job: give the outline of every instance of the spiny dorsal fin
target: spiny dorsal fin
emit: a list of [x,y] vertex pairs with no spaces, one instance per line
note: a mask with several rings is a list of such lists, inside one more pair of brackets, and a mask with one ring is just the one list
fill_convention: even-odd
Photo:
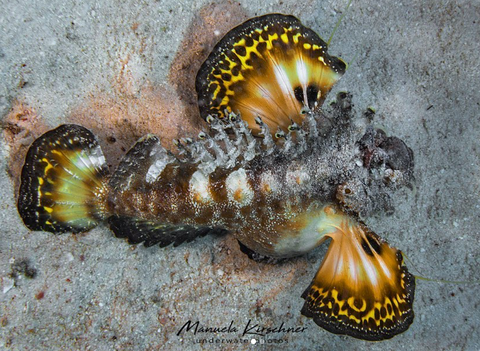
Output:
[[175,157],[161,145],[159,138],[152,134],[148,134],[137,141],[133,147],[129,150],[120,163],[117,169],[114,173],[109,183],[110,186],[117,191],[121,191],[140,186],[140,184],[153,183],[161,174],[163,170],[167,165],[176,161]]

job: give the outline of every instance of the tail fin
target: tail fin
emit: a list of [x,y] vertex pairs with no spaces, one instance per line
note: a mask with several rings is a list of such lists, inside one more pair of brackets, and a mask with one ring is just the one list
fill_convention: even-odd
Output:
[[302,310],[302,314],[313,319],[320,326],[333,333],[349,335],[356,338],[367,340],[381,340],[390,338],[408,329],[414,318],[413,306],[415,283],[414,278],[403,264],[402,252],[390,246],[374,233],[368,230],[365,226],[340,212],[332,211],[330,227],[335,229],[328,234],[332,239],[329,249],[314,279],[302,296],[306,300]]
[[61,126],[44,134],[33,142],[28,152],[22,171],[18,202],[18,211],[26,226],[32,230],[41,230],[55,233],[70,232],[76,233],[86,231],[96,226],[100,220],[105,219],[106,177],[108,170],[102,151],[95,136],[87,129],[77,125],[70,124]]

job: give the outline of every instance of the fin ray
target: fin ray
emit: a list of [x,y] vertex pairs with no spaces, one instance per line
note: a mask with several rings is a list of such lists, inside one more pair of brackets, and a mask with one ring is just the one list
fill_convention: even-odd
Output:
[[[109,183],[110,187],[116,191],[123,191],[131,187],[135,187],[135,183],[142,184],[149,184],[154,182],[158,177],[165,166],[176,161],[176,158],[162,146],[158,137],[152,134],[148,134],[138,140],[122,159],[117,169],[114,173]],[[157,167],[158,174],[150,171],[153,167]]]
[[388,244],[362,224],[339,211],[330,215],[332,231],[326,235],[333,238],[323,261],[314,279],[302,296],[306,300],[301,313],[313,319],[318,325],[331,332],[338,334],[344,334],[357,338],[368,340],[381,340],[390,338],[408,329],[414,318],[413,307],[415,280],[404,265],[401,252]]
[[176,247],[185,242],[190,242],[197,238],[210,234],[221,235],[227,232],[222,228],[198,227],[188,225],[176,225],[164,223],[157,221],[149,220],[117,215],[113,215],[108,220],[110,228],[118,238],[126,238],[130,244],[138,244],[143,242],[145,246],[150,247],[158,244],[161,248],[172,244]]
[[271,14],[254,18],[231,30],[215,47],[198,72],[196,82],[200,112],[204,119],[209,115],[225,118],[225,111],[239,113],[255,134],[261,131],[254,121],[257,116],[265,120],[271,131],[275,132],[279,126],[284,129],[293,121],[300,125],[303,120],[302,109],[305,105],[315,109],[323,103],[326,94],[345,71],[346,65],[341,59],[328,55],[326,43],[312,30],[303,26],[296,17],[277,14]]

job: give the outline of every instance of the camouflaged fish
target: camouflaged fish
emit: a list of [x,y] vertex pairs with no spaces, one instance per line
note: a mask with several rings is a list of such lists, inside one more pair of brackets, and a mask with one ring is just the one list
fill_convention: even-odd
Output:
[[27,228],[58,233],[87,231],[105,221],[117,237],[126,238],[132,244],[175,246],[201,236],[229,231],[240,241],[242,250],[254,258],[286,258],[305,254],[330,239],[328,251],[314,279],[302,296],[305,300],[302,313],[330,332],[368,340],[387,339],[406,330],[413,321],[414,278],[404,266],[401,252],[390,246],[361,222],[360,215],[387,207],[389,194],[412,179],[413,159],[411,151],[401,140],[371,127],[371,110],[356,119],[350,94],[340,92],[332,105],[320,109],[327,94],[346,69],[346,64],[340,59],[328,55],[326,42],[292,16],[273,14],[251,19],[228,33],[217,45],[199,71],[196,84],[201,114],[211,127],[195,140],[187,138],[177,141],[178,150],[175,154],[164,149],[156,136],[148,135],[140,139],[125,156],[114,173],[110,175],[96,136],[79,125],[63,125],[42,135],[30,148],[22,171],[18,210]]

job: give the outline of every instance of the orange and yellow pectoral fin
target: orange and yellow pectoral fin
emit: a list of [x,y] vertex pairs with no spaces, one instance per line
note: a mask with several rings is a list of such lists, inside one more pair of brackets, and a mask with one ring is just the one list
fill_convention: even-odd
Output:
[[313,319],[318,325],[331,332],[338,334],[344,334],[360,339],[376,341],[390,338],[408,329],[414,318],[413,306],[415,283],[414,278],[403,264],[402,252],[389,245],[363,225],[345,216],[345,220],[335,233],[331,234],[332,241],[325,257],[314,279],[302,296],[306,300],[301,313]]
[[217,45],[200,69],[196,79],[196,89],[198,94],[200,113],[205,120],[210,115],[225,118],[225,111],[238,113],[255,134],[260,131],[255,122],[255,117],[260,117],[273,134],[279,127],[285,130],[293,122],[300,124],[305,116],[305,108],[313,110],[321,106],[328,92],[345,71],[347,65],[340,59],[327,54],[327,45],[315,32],[304,26],[295,17],[278,14],[271,14],[254,18],[231,30]]

